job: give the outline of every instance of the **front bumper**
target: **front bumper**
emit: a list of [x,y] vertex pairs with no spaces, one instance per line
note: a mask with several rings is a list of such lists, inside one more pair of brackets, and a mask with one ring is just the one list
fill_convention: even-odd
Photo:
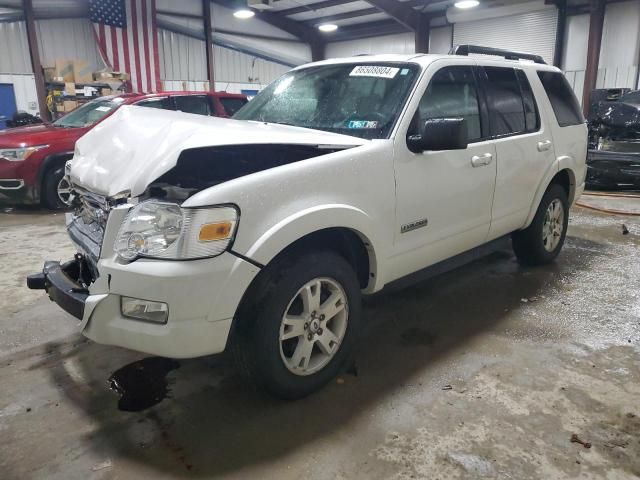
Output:
[[[124,264],[113,258],[101,259],[98,264],[99,276],[87,291],[82,289],[78,280],[78,268],[72,265],[47,262],[43,273],[28,277],[29,288],[44,288],[53,301],[80,320],[83,334],[98,343],[118,346],[151,354],[174,358],[189,358],[222,352],[225,348],[235,313],[244,293],[259,270],[256,266],[226,252],[216,258],[188,261],[139,260]],[[170,307],[167,324],[157,324],[124,317],[121,312],[120,303],[121,296],[125,296],[167,303]]]
[[88,291],[78,283],[82,266],[82,259],[78,256],[74,260],[61,265],[59,262],[51,261],[45,262],[43,272],[31,275],[27,277],[27,286],[31,289],[44,289],[48,294],[52,301],[56,302],[59,306],[79,320],[83,318],[86,299],[89,295]]
[[587,160],[587,177],[586,182],[589,187],[614,188],[640,188],[640,153],[606,151],[598,150],[589,150]]

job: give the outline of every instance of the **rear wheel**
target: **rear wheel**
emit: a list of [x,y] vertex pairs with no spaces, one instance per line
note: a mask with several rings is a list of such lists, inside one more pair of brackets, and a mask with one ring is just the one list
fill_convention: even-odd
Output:
[[563,187],[557,184],[551,184],[545,193],[541,201],[535,216],[530,226],[524,230],[513,233],[512,242],[515,253],[520,263],[527,265],[539,265],[548,263],[554,260],[561,250],[565,240],[568,223],[568,216],[569,206],[566,192]]
[[278,397],[289,399],[301,398],[319,389],[337,375],[345,363],[352,349],[359,326],[361,314],[361,294],[356,274],[351,266],[344,258],[333,252],[314,252],[283,259],[266,268],[252,293],[255,297],[252,308],[239,320],[241,324],[234,340],[233,349],[238,363],[254,382]]
[[46,172],[43,187],[42,197],[45,205],[50,209],[62,209],[70,207],[71,186],[64,174],[65,169],[63,165],[58,167],[54,167]]

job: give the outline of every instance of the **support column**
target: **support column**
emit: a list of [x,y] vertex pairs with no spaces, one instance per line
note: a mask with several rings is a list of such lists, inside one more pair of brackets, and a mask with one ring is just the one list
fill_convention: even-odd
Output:
[[557,29],[553,64],[558,68],[562,68],[562,60],[564,53],[565,36],[567,20],[567,0],[558,0],[556,5],[558,9]]
[[28,41],[31,64],[33,69],[40,116],[45,121],[50,120],[50,114],[47,107],[46,100],[46,92],[45,81],[40,56],[37,38],[33,9],[32,0],[23,0],[23,5]]
[[414,32],[415,40],[415,53],[429,53],[430,25],[430,17],[424,14],[419,14],[419,16],[416,28]]
[[596,86],[598,68],[605,12],[605,0],[591,0],[590,11],[590,23],[588,40],[587,61],[584,84],[583,97],[583,111],[586,115],[589,109],[591,93]]
[[314,39],[309,43],[311,50],[312,60],[313,62],[320,61],[325,59],[325,50],[326,44],[318,39]]
[[213,37],[212,33],[211,10],[211,0],[202,0],[203,24],[205,41],[207,68],[207,76],[209,83],[209,91],[215,91],[215,81],[214,60]]

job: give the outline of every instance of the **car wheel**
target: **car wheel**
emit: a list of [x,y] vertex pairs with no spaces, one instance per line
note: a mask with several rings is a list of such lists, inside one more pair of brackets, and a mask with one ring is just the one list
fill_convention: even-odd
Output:
[[46,206],[51,209],[62,209],[70,207],[71,186],[64,174],[64,166],[59,167],[55,167],[46,173],[43,185],[43,199]]
[[548,188],[541,201],[535,216],[530,226],[523,230],[516,232],[512,235],[512,242],[515,253],[520,263],[527,265],[539,265],[546,264],[554,260],[561,250],[565,240],[568,223],[569,206],[566,192],[559,184],[552,184]]
[[359,327],[361,315],[361,293],[356,273],[344,258],[334,252],[315,252],[286,258],[272,266],[266,267],[252,292],[255,298],[251,309],[239,320],[242,324],[234,340],[233,349],[238,366],[257,384],[279,398],[296,399],[306,396],[322,387],[339,373],[351,353]]

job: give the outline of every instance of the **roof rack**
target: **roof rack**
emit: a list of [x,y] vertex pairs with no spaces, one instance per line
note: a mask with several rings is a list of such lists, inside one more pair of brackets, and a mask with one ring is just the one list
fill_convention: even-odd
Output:
[[524,59],[532,61],[539,64],[546,64],[543,58],[539,55],[517,52],[494,48],[475,45],[455,45],[450,49],[449,54],[452,55],[461,55],[466,56],[470,54],[480,54],[504,57],[506,60],[515,60]]

